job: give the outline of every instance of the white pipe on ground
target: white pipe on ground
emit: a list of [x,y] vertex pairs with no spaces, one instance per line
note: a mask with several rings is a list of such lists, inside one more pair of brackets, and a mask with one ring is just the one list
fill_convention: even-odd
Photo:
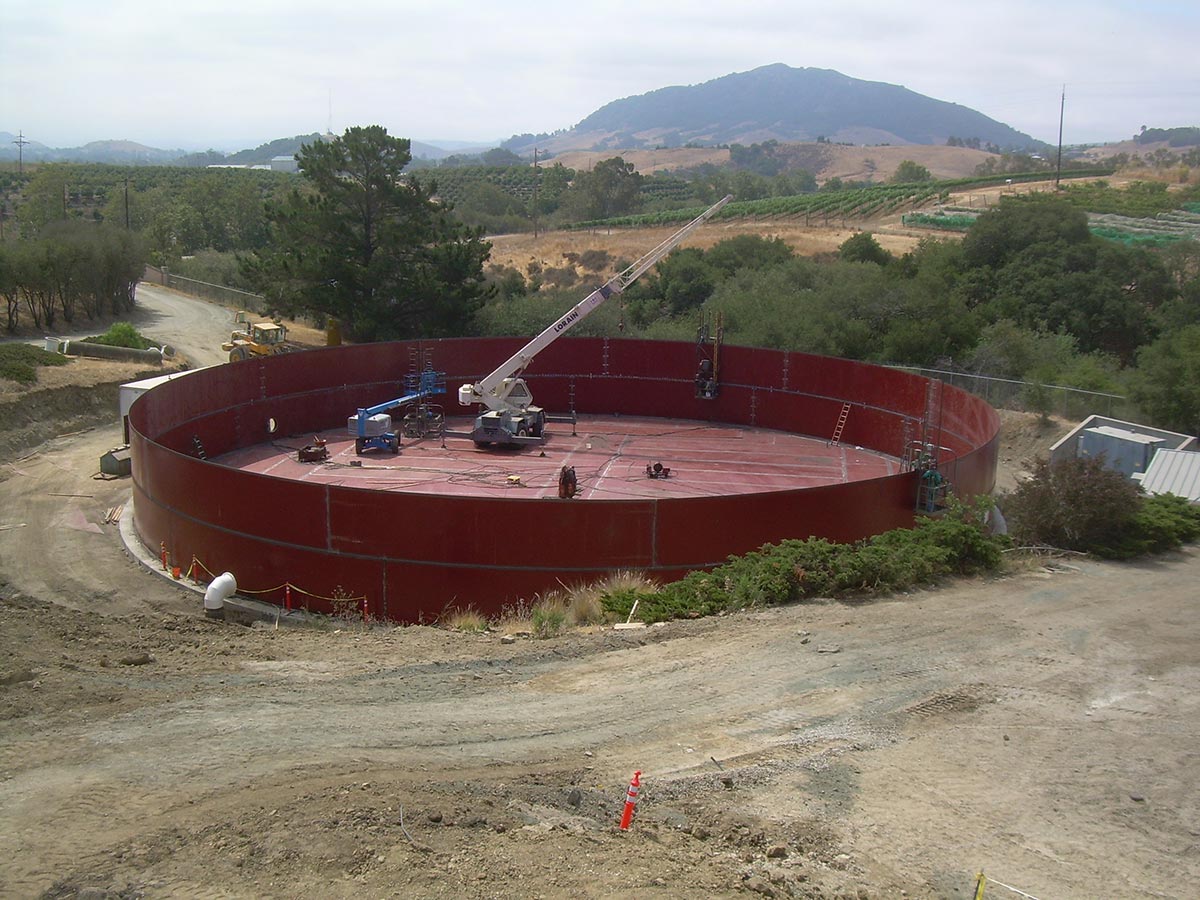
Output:
[[226,572],[218,576],[209,584],[204,597],[204,606],[206,613],[219,611],[223,609],[224,601],[235,593],[237,589],[236,579],[232,573]]

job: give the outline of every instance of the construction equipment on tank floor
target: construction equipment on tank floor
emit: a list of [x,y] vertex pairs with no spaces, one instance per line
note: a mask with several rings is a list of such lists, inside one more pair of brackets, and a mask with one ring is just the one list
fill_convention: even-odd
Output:
[[[488,375],[474,383],[461,385],[458,393],[459,403],[464,406],[479,404],[487,409],[476,418],[470,437],[480,449],[492,445],[515,447],[544,442],[546,422],[561,418],[547,416],[544,409],[534,404],[532,394],[521,374],[539,353],[585,318],[612,296],[622,293],[641,275],[668,255],[691,231],[710,218],[733,198],[727,195],[633,264],[587,296]],[[572,414],[566,421],[575,421]]]
[[323,462],[329,460],[329,454],[326,440],[318,436],[314,436],[312,443],[300,448],[297,452],[297,457],[299,462]]
[[355,453],[361,455],[368,450],[382,450],[395,454],[400,452],[401,440],[393,425],[392,417],[387,411],[403,406],[411,407],[406,414],[406,430],[411,415],[414,426],[410,436],[421,436],[444,427],[444,417],[440,407],[423,403],[430,396],[445,392],[445,373],[427,370],[414,375],[405,376],[406,395],[370,407],[360,408],[347,421],[347,431],[355,440]]

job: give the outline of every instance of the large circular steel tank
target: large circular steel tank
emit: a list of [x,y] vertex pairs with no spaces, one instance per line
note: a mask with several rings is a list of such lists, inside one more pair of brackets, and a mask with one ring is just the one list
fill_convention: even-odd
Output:
[[[329,597],[363,597],[369,615],[403,622],[434,621],[448,606],[472,607],[489,614],[554,587],[597,579],[615,570],[637,570],[663,582],[781,539],[817,536],[847,542],[913,523],[919,473],[906,467],[892,475],[810,488],[728,495],[575,501],[368,490],[342,484],[304,483],[213,463],[223,453],[268,442],[273,435],[307,435],[344,424],[356,409],[387,402],[418,357],[446,374],[450,405],[458,384],[475,381],[524,344],[520,339],[452,339],[339,347],[217,366],[160,385],[137,400],[129,411],[135,522],[140,539],[156,554],[165,546],[175,566],[236,574],[239,590],[282,605],[287,583],[297,587],[291,603],[330,612]],[[975,396],[907,372],[833,358],[731,346],[720,350],[720,395],[711,401],[695,397],[696,347],[685,343],[575,337],[561,340],[544,351],[524,374],[539,404],[549,410],[699,420],[829,438],[850,403],[841,441],[902,459],[917,440],[934,444],[941,469],[961,497],[990,492],[994,486],[999,425],[996,411]]]

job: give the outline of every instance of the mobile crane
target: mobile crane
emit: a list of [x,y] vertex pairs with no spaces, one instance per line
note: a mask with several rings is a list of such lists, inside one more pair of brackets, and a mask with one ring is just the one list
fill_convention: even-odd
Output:
[[691,231],[710,218],[733,198],[727,195],[633,264],[587,296],[488,375],[475,383],[462,385],[458,390],[459,403],[464,406],[479,404],[487,408],[477,418],[470,436],[478,448],[494,444],[510,447],[543,442],[547,415],[543,408],[535,405],[529,387],[520,375],[539,353],[589,315],[609,298],[623,292],[640,276],[667,256]]

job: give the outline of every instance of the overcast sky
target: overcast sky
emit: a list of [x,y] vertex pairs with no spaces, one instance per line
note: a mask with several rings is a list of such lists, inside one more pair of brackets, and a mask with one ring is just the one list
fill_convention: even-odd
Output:
[[0,0],[0,129],[58,148],[122,138],[161,148],[242,150],[277,138],[379,123],[395,135],[420,140],[498,141],[517,133],[567,129],[607,102],[671,85],[695,84],[771,63],[833,69],[855,78],[897,84],[934,98],[962,104],[1046,142],[1057,142],[1060,92],[1066,88],[1065,143],[1117,141],[1147,127],[1200,126],[1200,2],[1019,0],[986,4],[932,0],[923,3],[735,0],[725,3],[625,0],[546,3],[367,0],[344,4],[331,0],[210,0],[188,3],[158,0]]

